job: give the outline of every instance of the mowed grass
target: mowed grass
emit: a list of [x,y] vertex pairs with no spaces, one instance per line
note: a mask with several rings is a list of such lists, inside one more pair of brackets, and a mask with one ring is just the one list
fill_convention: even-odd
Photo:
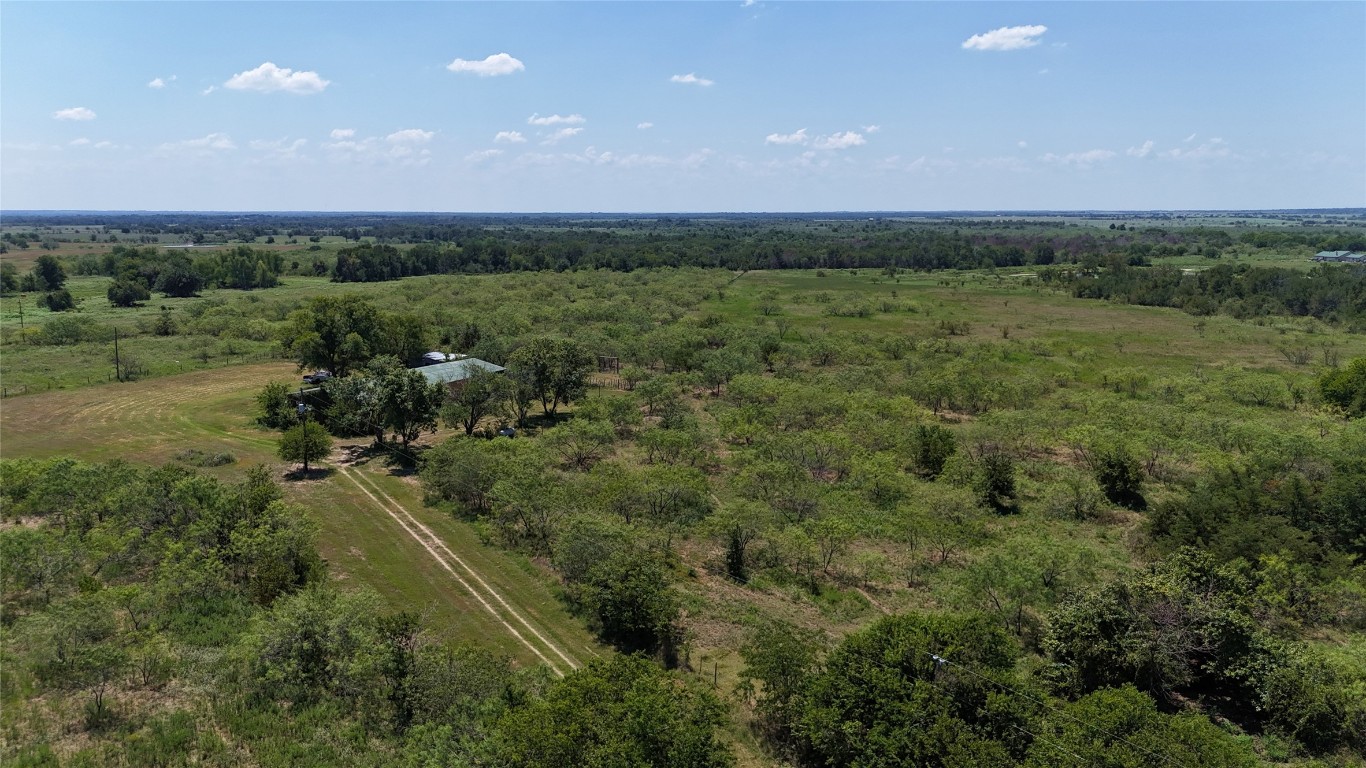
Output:
[[[323,478],[298,481],[284,477],[288,468],[275,459],[276,434],[253,425],[254,396],[267,381],[292,381],[297,377],[293,363],[277,362],[229,367],[131,383],[101,385],[0,400],[0,456],[5,458],[69,456],[90,461],[125,460],[158,465],[189,447],[212,453],[231,452],[238,460],[232,465],[202,470],[231,482],[252,464],[267,464],[280,476],[289,499],[304,506],[320,526],[319,545],[332,577],[346,586],[364,586],[375,590],[392,609],[418,612],[436,637],[489,646],[527,665],[538,660],[389,515],[341,473],[334,471]],[[580,623],[567,614],[548,577],[535,564],[482,543],[472,527],[440,511],[423,507],[417,482],[375,460],[353,467],[439,536],[443,542],[536,627],[580,663],[602,652]]]

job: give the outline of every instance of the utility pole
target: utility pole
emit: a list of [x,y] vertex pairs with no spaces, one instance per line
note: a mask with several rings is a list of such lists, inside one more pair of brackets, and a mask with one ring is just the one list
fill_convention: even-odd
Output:
[[26,338],[24,331],[25,330],[23,306],[22,302],[23,294],[19,293],[17,296],[18,300],[18,308],[19,320],[21,328],[21,340],[25,340]]
[[305,440],[305,448],[303,452],[303,474],[306,479],[309,470],[307,440],[307,414],[309,409],[304,399],[304,390],[301,384],[299,395],[299,402],[297,407],[297,411],[301,421],[302,429],[302,433],[301,437]]
[[114,345],[116,372],[116,380],[122,382],[122,376],[119,351],[118,336],[118,331],[116,326],[114,329]]

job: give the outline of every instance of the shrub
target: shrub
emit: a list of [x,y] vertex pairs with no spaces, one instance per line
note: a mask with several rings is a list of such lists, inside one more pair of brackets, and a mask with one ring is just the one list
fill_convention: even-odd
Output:
[[151,293],[142,283],[132,280],[115,280],[107,290],[107,297],[111,305],[119,307],[133,307],[139,302],[149,300]]
[[60,312],[75,309],[76,303],[69,290],[63,288],[45,293],[38,298],[38,304],[54,312]]

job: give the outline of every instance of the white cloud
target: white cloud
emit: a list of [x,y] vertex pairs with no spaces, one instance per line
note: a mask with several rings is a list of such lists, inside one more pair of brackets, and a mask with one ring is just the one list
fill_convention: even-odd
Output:
[[403,129],[390,134],[386,138],[387,142],[398,144],[416,144],[425,143],[431,140],[436,133],[432,131],[425,131],[421,129]]
[[758,0],[742,0],[741,7],[749,7],[757,4]]
[[1027,148],[1028,145],[1026,141],[1022,140],[1017,142],[1017,147],[1022,149]]
[[1192,142],[1196,138],[1197,134],[1193,132],[1182,141],[1186,143]]
[[921,156],[907,163],[900,155],[893,155],[882,160],[877,166],[884,170],[920,174],[936,175],[941,172],[954,172],[957,167],[956,161],[925,156]]
[[94,144],[92,148],[99,149],[107,149],[116,147],[112,142],[105,140],[107,141],[101,141]]
[[866,144],[866,140],[863,135],[852,131],[847,131],[842,133],[837,133],[827,136],[820,137],[813,142],[812,146],[817,149],[830,150],[838,150]]
[[638,123],[636,127],[641,130],[649,129],[654,127],[654,123],[646,121]]
[[1059,155],[1052,153],[1045,154],[1041,159],[1048,162],[1074,166],[1080,168],[1088,168],[1098,163],[1110,160],[1117,155],[1114,151],[1103,149],[1093,149],[1080,152],[1075,152]]
[[1163,157],[1178,160],[1196,161],[1229,158],[1235,156],[1222,138],[1213,138],[1189,149],[1175,148],[1162,153]]
[[203,157],[212,156],[220,152],[237,150],[237,145],[227,133],[215,132],[202,137],[175,142],[164,143],[159,146],[157,153],[162,156],[181,155],[197,155]]
[[79,138],[69,142],[69,145],[74,146],[83,146],[91,144],[91,140],[87,138]]
[[793,133],[787,134],[780,134],[776,133],[770,134],[765,138],[765,144],[786,145],[804,145],[810,140],[806,133],[806,127]]
[[1153,140],[1146,140],[1140,147],[1131,147],[1126,150],[1126,154],[1132,157],[1142,158],[1146,157],[1152,152],[1154,145]]
[[503,150],[499,149],[489,149],[478,151],[471,153],[465,157],[466,161],[475,163],[489,160],[503,154]]
[[1029,170],[1029,164],[1017,157],[984,157],[971,162],[973,167],[997,171],[1024,172]]
[[542,145],[553,145],[558,143],[562,140],[576,135],[582,132],[584,129],[580,127],[568,127],[560,129],[552,134],[541,142]]
[[460,58],[454,59],[447,67],[449,71],[460,73],[471,73],[483,77],[488,77],[508,75],[525,70],[523,62],[504,52],[492,55],[480,60],[467,60]]
[[500,131],[494,136],[494,143],[525,143],[527,140],[520,131]]
[[264,154],[267,160],[298,160],[298,152],[308,144],[307,140],[301,138],[291,141],[286,138],[277,140],[254,140],[248,143],[251,149]]
[[689,73],[685,75],[672,75],[669,82],[684,84],[693,84],[705,87],[713,85],[715,81],[708,79],[699,77],[693,73]]
[[223,84],[225,88],[236,90],[248,90],[266,93],[282,91],[299,95],[319,93],[331,83],[313,71],[295,71],[289,68],[281,68],[271,62],[265,62],[256,68],[236,74]]
[[997,51],[1009,51],[1033,47],[1040,42],[1039,38],[1048,30],[1045,25],[1024,25],[1026,26],[1003,27],[972,36],[963,42],[961,48],[968,50]]
[[201,95],[208,95],[212,93],[217,90],[217,86],[211,85],[201,91]]
[[573,114],[566,116],[562,116],[558,114],[542,117],[537,114],[533,114],[527,121],[529,125],[544,126],[550,126],[559,124],[574,125],[579,125],[585,123],[586,119],[580,114]]
[[861,127],[864,133],[871,134],[879,132],[881,129],[881,125],[866,125]]
[[96,112],[85,107],[73,107],[55,111],[52,115],[53,119],[71,121],[88,121],[96,118]]
[[193,139],[179,142],[179,145],[187,148],[198,149],[227,150],[234,150],[238,147],[228,134],[215,132],[198,139]]
[[166,88],[166,81],[159,77],[157,77],[147,83],[147,88],[158,89]]
[[1043,68],[1038,71],[1039,76],[1040,75],[1045,75],[1049,74],[1051,70],[1047,68]]
[[338,140],[353,138],[355,134],[355,129],[343,129],[340,128],[334,129],[329,133],[331,139]]

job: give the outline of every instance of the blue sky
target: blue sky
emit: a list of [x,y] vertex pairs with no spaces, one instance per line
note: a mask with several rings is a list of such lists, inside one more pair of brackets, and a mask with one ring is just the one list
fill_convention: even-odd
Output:
[[1366,207],[1366,3],[781,3],[755,2],[673,3],[0,3],[0,207],[12,209],[559,211],[736,211]]

